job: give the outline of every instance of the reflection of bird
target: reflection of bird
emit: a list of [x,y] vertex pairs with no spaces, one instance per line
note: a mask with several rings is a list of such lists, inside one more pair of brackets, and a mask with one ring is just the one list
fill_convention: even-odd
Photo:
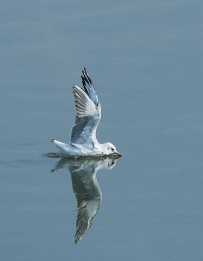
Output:
[[76,226],[75,243],[78,243],[82,238],[91,225],[91,221],[98,211],[99,210],[102,198],[102,193],[97,180],[96,176],[97,170],[105,168],[110,169],[114,167],[116,163],[117,159],[110,158],[96,159],[77,159],[79,160],[71,159],[64,159],[59,160],[56,166],[52,171],[56,171],[63,168],[67,166],[71,174],[73,191],[75,194],[77,201],[78,212]]
[[116,148],[113,144],[109,142],[101,144],[97,141],[96,134],[97,127],[101,118],[101,106],[97,96],[95,90],[92,80],[86,69],[82,72],[82,79],[83,89],[73,84],[73,91],[75,99],[75,105],[77,113],[74,126],[73,125],[71,136],[71,140],[69,144],[63,143],[54,139],[50,140],[59,148],[61,156],[72,157],[91,156],[95,156],[112,155],[121,156],[120,152],[117,152]]

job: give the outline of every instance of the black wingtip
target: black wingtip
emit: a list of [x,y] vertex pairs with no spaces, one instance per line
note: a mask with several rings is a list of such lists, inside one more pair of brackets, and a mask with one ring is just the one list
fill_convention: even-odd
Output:
[[83,71],[82,69],[82,74],[81,79],[82,77],[82,83],[85,88],[86,86],[86,84],[93,85],[93,82],[90,75],[89,74],[86,68],[85,67]]
[[97,107],[99,103],[98,98],[96,94],[93,82],[87,70],[86,69],[85,67],[83,71],[82,69],[82,77],[81,75],[83,87],[85,92],[94,103]]

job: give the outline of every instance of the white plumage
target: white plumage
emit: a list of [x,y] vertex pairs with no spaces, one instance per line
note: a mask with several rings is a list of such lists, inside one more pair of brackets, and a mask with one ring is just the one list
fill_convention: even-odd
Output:
[[101,106],[97,96],[95,90],[92,80],[85,67],[82,73],[82,81],[84,89],[81,88],[73,84],[73,95],[74,93],[76,112],[77,112],[75,122],[71,134],[71,140],[69,144],[66,144],[62,142],[52,139],[50,140],[59,148],[61,157],[72,157],[95,156],[107,156],[109,155],[118,157],[122,155],[116,150],[114,145],[109,142],[101,144],[97,141],[96,134],[97,127],[101,118]]

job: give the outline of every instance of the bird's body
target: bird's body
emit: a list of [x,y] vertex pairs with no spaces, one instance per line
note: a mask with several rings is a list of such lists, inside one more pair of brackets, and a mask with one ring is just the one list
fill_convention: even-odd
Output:
[[77,113],[74,125],[72,129],[70,142],[69,145],[51,138],[51,140],[57,147],[60,151],[61,156],[66,157],[78,157],[89,156],[93,157],[98,156],[106,156],[110,155],[115,156],[122,156],[117,151],[114,145],[109,142],[102,144],[99,143],[96,137],[96,133],[97,127],[101,118],[101,106],[97,96],[95,90],[92,80],[88,73],[86,69],[84,69],[82,77],[83,89],[73,84],[73,92],[75,99],[75,105]]

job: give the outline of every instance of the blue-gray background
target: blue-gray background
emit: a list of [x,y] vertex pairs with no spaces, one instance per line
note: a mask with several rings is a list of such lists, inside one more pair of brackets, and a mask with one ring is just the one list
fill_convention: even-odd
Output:
[[[203,256],[203,144],[202,140],[203,128],[203,88],[202,53],[203,33],[203,1],[194,0],[148,1],[144,0],[110,1],[62,1],[51,0],[38,1],[15,0],[6,1],[2,0],[0,11],[0,89],[0,117],[1,121],[0,134],[1,153],[0,186],[0,259],[12,261],[37,260],[179,260],[202,260]],[[48,138],[54,138],[68,142],[71,128],[75,117],[75,112],[71,85],[81,85],[80,73],[84,66],[88,69],[93,79],[102,107],[102,119],[98,131],[99,142],[112,141],[123,155],[114,169],[109,171],[101,170],[97,176],[103,195],[102,205],[82,241],[75,245],[74,240],[77,204],[72,189],[70,174],[67,169],[53,173],[49,172],[57,162],[57,159],[43,158],[42,154],[56,151]]]

